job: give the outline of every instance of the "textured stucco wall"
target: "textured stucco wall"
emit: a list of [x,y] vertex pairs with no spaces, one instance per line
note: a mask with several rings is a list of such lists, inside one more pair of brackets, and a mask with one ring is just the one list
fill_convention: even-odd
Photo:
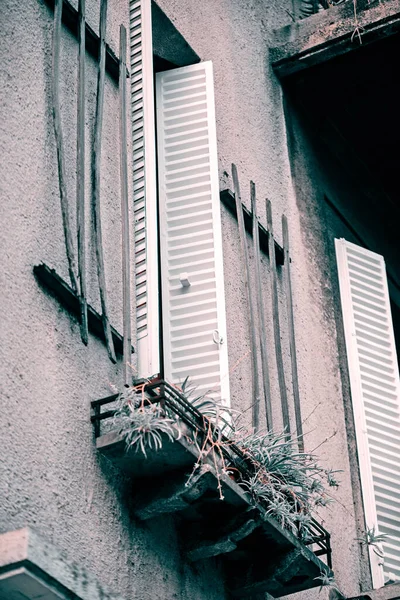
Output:
[[[92,572],[105,584],[126,597],[211,600],[224,597],[221,580],[212,562],[190,568],[181,556],[173,525],[167,518],[141,526],[132,519],[128,499],[134,492],[124,478],[95,454],[89,415],[89,401],[109,393],[109,382],[117,383],[121,369],[111,365],[103,345],[92,337],[88,349],[81,344],[78,324],[39,288],[32,274],[32,266],[42,260],[67,277],[59,204],[55,150],[49,102],[51,63],[52,12],[39,0],[26,0],[23,12],[17,0],[5,0],[1,6],[1,71],[4,82],[0,148],[3,154],[1,177],[2,201],[2,286],[4,315],[1,368],[3,372],[1,435],[5,475],[1,479],[0,529],[15,529],[28,523]],[[304,155],[303,174],[294,191],[290,166],[281,88],[268,63],[268,51],[273,29],[288,22],[292,1],[242,0],[160,0],[159,4],[202,60],[213,60],[214,67],[219,165],[221,186],[231,187],[230,162],[238,164],[243,200],[249,205],[249,180],[255,180],[258,193],[258,211],[265,226],[265,197],[271,198],[277,241],[281,241],[281,213],[288,215],[291,246],[296,335],[306,450],[317,448],[324,466],[343,470],[340,489],[332,494],[338,501],[320,515],[332,537],[334,566],[339,586],[349,596],[357,595],[361,578],[349,462],[335,311],[335,294],[332,288],[331,251],[327,249],[325,215],[313,170],[313,153],[298,127],[300,146],[297,159]],[[233,407],[245,411],[251,406],[251,377],[244,284],[236,222],[222,209],[229,354],[231,380]],[[117,87],[107,81],[102,180],[104,236],[111,319],[116,328],[121,328],[120,240]],[[63,116],[68,157],[68,176],[74,204],[75,140],[75,69],[76,41],[66,32],[63,37]],[[267,336],[270,357],[276,428],[281,428],[271,317],[268,260],[263,257],[263,274],[268,319]],[[117,50],[119,22],[127,22],[127,3],[115,0],[110,3],[110,45]],[[91,139],[95,93],[95,67],[88,58],[88,146]],[[92,239],[89,254],[91,303],[99,307]],[[288,367],[287,323],[284,300],[279,282],[283,349]],[[88,2],[88,21],[97,30],[98,2]],[[325,598],[328,592],[304,592],[300,598]],[[287,374],[292,420],[294,424],[290,379]]]
[[[7,531],[30,525],[47,540],[88,570],[113,592],[127,598],[173,598],[211,600],[224,597],[221,581],[212,563],[190,567],[182,559],[174,528],[169,518],[139,526],[132,516],[128,501],[136,492],[119,473],[97,457],[90,420],[90,401],[110,393],[109,383],[120,383],[120,363],[114,367],[109,360],[104,345],[90,335],[89,347],[81,344],[78,323],[40,288],[33,275],[32,266],[43,261],[67,279],[68,275],[61,222],[55,145],[50,105],[52,11],[40,0],[6,0],[0,5],[1,55],[1,122],[0,126],[1,248],[1,420],[0,531]],[[121,331],[121,289],[118,88],[107,77],[106,86],[101,180],[103,233],[111,323]],[[75,171],[77,42],[63,27],[61,108],[66,150],[66,164],[71,211],[75,212]],[[128,2],[113,0],[109,2],[108,40],[112,49],[118,54],[120,22],[129,28]],[[95,62],[87,57],[87,171],[89,175],[96,88]],[[88,256],[89,301],[99,310],[99,298],[91,227]],[[99,1],[86,2],[89,23],[97,32]],[[89,229],[90,215],[88,205],[87,221]]]

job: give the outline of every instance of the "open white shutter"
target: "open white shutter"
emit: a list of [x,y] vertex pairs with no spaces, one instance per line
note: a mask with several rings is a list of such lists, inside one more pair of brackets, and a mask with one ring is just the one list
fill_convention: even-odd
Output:
[[229,406],[229,385],[220,211],[212,62],[206,62],[157,74],[156,79],[159,196],[164,365],[165,378],[179,385],[187,376],[200,394],[209,391],[214,398]]
[[160,371],[159,356],[159,305],[158,272],[157,213],[154,104],[152,49],[151,0],[130,0],[131,103],[133,156],[133,192],[135,233],[134,240],[135,262],[135,301],[137,337],[138,377],[148,377]]
[[384,260],[382,256],[341,239],[335,240],[350,380],[366,521],[368,527],[372,527],[389,536],[383,544],[384,552],[384,566],[379,566],[382,561],[370,546],[370,556],[374,588],[384,585],[384,579],[400,579],[400,394],[399,373],[394,338]]

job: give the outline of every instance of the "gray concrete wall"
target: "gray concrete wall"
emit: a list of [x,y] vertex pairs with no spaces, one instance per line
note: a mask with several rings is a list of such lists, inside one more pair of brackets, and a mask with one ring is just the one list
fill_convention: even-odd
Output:
[[[7,530],[30,524],[115,591],[126,597],[211,600],[224,597],[222,582],[212,562],[189,568],[180,553],[174,529],[168,519],[139,526],[130,515],[129,496],[135,492],[118,472],[97,458],[89,416],[90,400],[109,394],[109,383],[120,382],[120,365],[113,367],[102,344],[91,337],[88,349],[81,344],[78,324],[39,288],[32,274],[32,266],[44,260],[67,279],[67,271],[60,216],[55,149],[49,101],[50,93],[52,13],[38,0],[26,0],[23,12],[18,2],[7,0],[1,5],[3,98],[5,119],[1,125],[2,173],[0,179],[2,190],[2,286],[4,318],[1,368],[3,372],[1,435],[5,475],[1,479],[0,529]],[[339,586],[347,596],[356,596],[368,576],[360,565],[355,509],[349,453],[346,421],[352,417],[342,396],[346,385],[343,358],[338,357],[337,294],[332,283],[332,249],[326,236],[327,228],[321,192],[325,184],[300,124],[295,125],[300,169],[291,173],[281,87],[268,65],[268,49],[273,29],[288,22],[292,1],[242,0],[160,0],[159,4],[202,60],[212,60],[214,65],[217,129],[221,186],[232,188],[230,164],[237,163],[244,201],[249,205],[249,180],[256,181],[261,222],[265,225],[265,197],[271,200],[277,240],[281,242],[281,215],[285,212],[289,221],[297,349],[306,450],[317,448],[323,466],[342,469],[340,490],[332,493],[337,502],[318,517],[332,534],[334,568]],[[245,411],[251,406],[251,370],[244,285],[236,221],[222,208],[229,356],[232,393],[234,408]],[[112,324],[121,328],[120,240],[117,87],[107,81],[102,178],[104,238]],[[75,69],[76,41],[66,32],[63,37],[63,116],[68,157],[68,176],[74,204],[75,140]],[[268,261],[263,257],[263,275],[269,325],[266,333],[273,372],[272,383],[276,429],[281,428],[278,386],[273,349]],[[110,2],[110,45],[117,51],[119,22],[127,22],[127,2]],[[95,67],[88,59],[88,146],[91,139],[95,93]],[[90,247],[90,302],[99,307],[92,239]],[[289,366],[286,315],[280,280],[279,285],[285,365]],[[89,23],[97,30],[97,3],[88,1]],[[302,593],[301,598],[327,598],[327,591]],[[291,417],[294,424],[290,379],[287,375]]]
[[[62,229],[55,144],[50,105],[52,12],[41,0],[5,1],[0,5],[1,53],[1,114],[0,137],[1,169],[1,309],[2,313],[1,358],[1,427],[0,530],[7,531],[30,525],[73,560],[84,567],[115,593],[127,598],[175,598],[215,600],[224,596],[221,580],[212,562],[191,568],[182,559],[173,524],[167,519],[140,526],[131,515],[129,500],[136,491],[111,465],[101,461],[96,453],[90,416],[90,401],[110,394],[110,384],[121,384],[121,364],[112,366],[104,345],[91,335],[88,348],[81,343],[78,323],[41,289],[33,276],[32,267],[43,261],[67,280],[68,276]],[[104,244],[111,323],[121,331],[121,290],[118,89],[107,77],[106,85],[101,183]],[[66,151],[66,166],[72,213],[75,206],[75,170],[77,41],[63,28],[61,105]],[[113,51],[118,54],[120,22],[129,29],[128,2],[111,0],[109,6],[107,38]],[[87,174],[90,170],[89,151],[92,141],[96,86],[95,62],[87,57]],[[88,258],[90,302],[99,310],[99,298],[91,227]],[[87,1],[88,22],[94,30],[98,30],[98,2]]]

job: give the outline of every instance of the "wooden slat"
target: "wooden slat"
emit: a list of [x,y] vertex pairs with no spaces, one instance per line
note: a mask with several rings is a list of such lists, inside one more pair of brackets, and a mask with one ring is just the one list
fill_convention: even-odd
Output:
[[127,127],[126,84],[126,28],[122,25],[120,27],[120,78],[119,82],[120,102],[120,167],[121,189],[121,207],[122,229],[122,269],[123,291],[123,335],[124,341],[123,364],[123,375],[124,385],[129,386],[132,381],[132,374],[130,365],[131,359],[131,304],[130,287],[131,283],[130,276],[130,251],[129,218],[128,183],[127,160]]
[[[79,321],[80,313],[80,307],[79,298],[77,294],[55,271],[44,264],[40,264],[33,268],[34,274],[40,283],[52,296],[58,300],[60,304],[69,314],[74,314]],[[88,304],[88,330],[103,342],[105,342],[104,329],[102,325],[102,319],[95,309]],[[113,339],[115,350],[118,355],[122,356],[123,352],[123,342],[122,337],[118,331],[111,326],[111,332]],[[132,347],[132,353],[135,351]]]
[[102,238],[100,200],[100,176],[102,132],[104,97],[105,71],[105,44],[107,9],[107,0],[101,0],[100,13],[100,41],[99,64],[97,87],[96,109],[94,135],[93,159],[92,164],[92,188],[94,221],[97,268],[102,314],[107,350],[111,361],[115,363],[116,359],[113,344],[108,316],[106,282]]
[[[234,194],[230,189],[220,190],[220,199],[222,203],[232,215],[237,219],[237,215],[236,204]],[[261,252],[268,256],[269,254],[268,233],[261,223],[259,222],[258,232],[259,234],[260,248]],[[253,234],[253,221],[252,214],[242,202],[242,209],[245,227],[245,229],[251,237]],[[276,265],[282,265],[284,262],[284,255],[282,247],[274,240],[275,250]]]
[[281,400],[283,423],[286,432],[289,437],[290,434],[290,425],[287,392],[284,373],[284,368],[282,352],[279,313],[279,306],[277,284],[277,276],[275,254],[275,249],[273,233],[272,210],[271,203],[268,199],[266,203],[267,223],[267,227],[269,235],[270,260],[271,278],[272,307],[275,349],[279,385]]
[[251,396],[252,404],[252,424],[255,431],[259,430],[259,415],[260,391],[258,375],[257,345],[256,340],[257,334],[254,313],[254,302],[250,282],[250,266],[242,206],[238,174],[236,166],[232,163],[232,176],[233,180],[239,230],[239,236],[241,248],[242,258],[244,262],[244,278],[248,303],[248,318],[250,341],[252,369],[252,392]]
[[77,182],[76,186],[77,204],[77,229],[78,251],[78,266],[81,315],[81,336],[82,340],[86,345],[88,341],[87,302],[86,297],[86,246],[85,223],[85,0],[79,0],[78,9],[79,20],[78,39],[78,92],[77,115]]
[[57,152],[58,174],[62,219],[66,250],[70,280],[73,289],[76,293],[78,289],[76,270],[75,256],[69,210],[69,206],[65,170],[64,146],[61,119],[60,110],[60,50],[61,42],[62,0],[56,0],[55,4],[52,55],[52,85],[53,121]]
[[268,357],[266,339],[265,312],[262,291],[262,286],[260,268],[261,263],[259,242],[259,221],[257,216],[256,197],[256,190],[254,182],[250,181],[251,199],[251,203],[253,219],[253,234],[254,256],[257,304],[259,319],[259,328],[261,355],[261,360],[263,379],[264,399],[265,405],[267,427],[270,431],[273,427],[271,396]]
[[291,362],[293,393],[295,414],[296,426],[296,432],[298,440],[299,451],[304,452],[304,445],[302,421],[300,399],[296,348],[294,324],[293,298],[292,291],[290,265],[290,244],[289,239],[288,224],[286,216],[282,215],[283,250],[285,257],[285,268],[284,272],[285,292],[287,308],[289,335],[289,343]]
[[[78,26],[79,21],[77,9],[73,6],[69,0],[63,0],[62,19],[62,24],[78,39]],[[86,22],[85,29],[85,42],[86,52],[91,56],[97,60],[99,52],[99,37]],[[105,69],[109,76],[118,84],[119,72],[119,61],[109,46],[106,44],[106,64]],[[55,6],[55,0],[44,0],[47,5],[53,10]]]

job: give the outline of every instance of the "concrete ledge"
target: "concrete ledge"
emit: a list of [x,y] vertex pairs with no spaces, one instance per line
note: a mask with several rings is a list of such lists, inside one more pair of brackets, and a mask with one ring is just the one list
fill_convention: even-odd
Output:
[[[298,71],[325,61],[358,48],[360,43],[357,33],[353,2],[349,1],[345,3],[321,12],[275,31],[270,54],[270,60],[275,71],[281,78]],[[363,2],[358,2],[357,22],[361,35],[362,44],[370,43],[394,33],[400,29],[400,0],[388,0],[381,2],[376,0],[369,3]]]
[[33,599],[50,600],[66,599],[71,600],[123,600],[121,597],[110,593],[87,571],[75,563],[68,561],[65,554],[50,544],[29,528],[18,530],[0,534],[0,597],[9,600]]

